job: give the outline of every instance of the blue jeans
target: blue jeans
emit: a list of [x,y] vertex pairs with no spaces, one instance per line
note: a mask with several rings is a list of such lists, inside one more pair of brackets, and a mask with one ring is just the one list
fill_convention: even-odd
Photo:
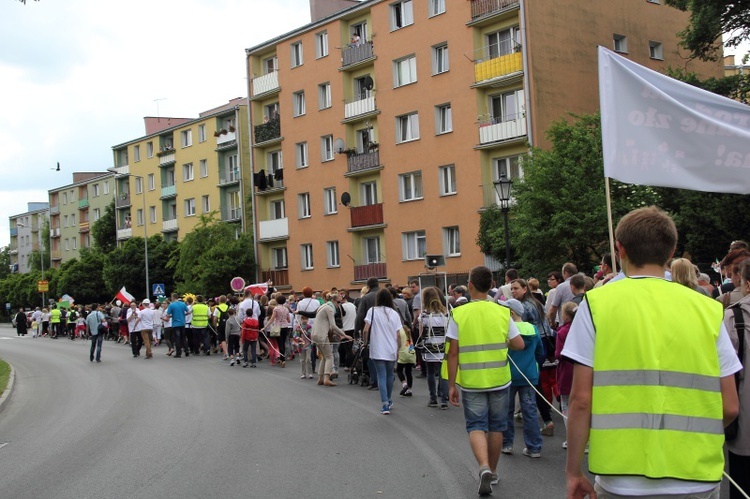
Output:
[[541,452],[542,444],[542,438],[538,421],[538,414],[536,402],[536,395],[532,387],[528,386],[511,386],[509,393],[509,401],[507,417],[507,426],[503,433],[503,447],[512,447],[514,440],[514,425],[515,395],[518,394],[521,406],[521,410],[523,418],[524,434],[524,441],[526,446],[530,452]]
[[382,403],[385,404],[392,401],[392,390],[395,377],[394,370],[396,361],[392,361],[372,359],[377,375],[378,388],[380,393]]
[[92,362],[95,358],[99,362],[101,359],[101,352],[103,341],[104,335],[102,334],[91,335],[90,359]]
[[172,340],[174,345],[176,357],[181,357],[182,353],[183,344],[183,340],[185,333],[185,326],[172,326]]
[[447,404],[448,400],[448,384],[447,380],[440,377],[441,362],[437,362],[425,361],[427,381],[429,391],[430,401],[436,401],[439,395],[442,404]]
[[490,432],[501,432],[505,430],[507,420],[508,404],[508,396],[509,388],[484,392],[471,392],[462,390],[461,394],[464,410],[464,414],[467,432],[477,431]]

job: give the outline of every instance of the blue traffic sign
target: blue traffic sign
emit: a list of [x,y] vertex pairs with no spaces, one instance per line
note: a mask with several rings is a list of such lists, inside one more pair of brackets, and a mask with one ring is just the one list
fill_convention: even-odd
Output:
[[153,284],[152,287],[152,295],[157,296],[164,296],[166,295],[165,290],[165,286],[162,282],[157,284]]

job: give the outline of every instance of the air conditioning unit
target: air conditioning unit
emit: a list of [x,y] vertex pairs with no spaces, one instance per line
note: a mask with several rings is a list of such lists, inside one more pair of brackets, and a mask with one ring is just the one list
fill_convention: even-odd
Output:
[[425,255],[425,265],[428,269],[432,269],[441,266],[445,266],[445,259],[443,255]]

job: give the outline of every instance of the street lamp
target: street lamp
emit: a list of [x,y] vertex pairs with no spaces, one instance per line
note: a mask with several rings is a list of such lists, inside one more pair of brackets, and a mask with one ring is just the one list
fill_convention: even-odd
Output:
[[506,272],[510,267],[510,242],[508,217],[512,180],[508,178],[505,172],[501,172],[499,179],[494,181],[493,184],[495,190],[499,201],[501,210],[504,216],[505,234],[505,247],[506,251],[505,268]]

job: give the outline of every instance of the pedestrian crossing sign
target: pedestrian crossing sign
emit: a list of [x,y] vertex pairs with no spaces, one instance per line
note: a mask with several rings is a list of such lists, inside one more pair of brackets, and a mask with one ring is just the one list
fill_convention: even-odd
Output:
[[165,290],[165,286],[162,282],[158,284],[153,284],[152,287],[152,295],[157,296],[162,296],[166,295]]

